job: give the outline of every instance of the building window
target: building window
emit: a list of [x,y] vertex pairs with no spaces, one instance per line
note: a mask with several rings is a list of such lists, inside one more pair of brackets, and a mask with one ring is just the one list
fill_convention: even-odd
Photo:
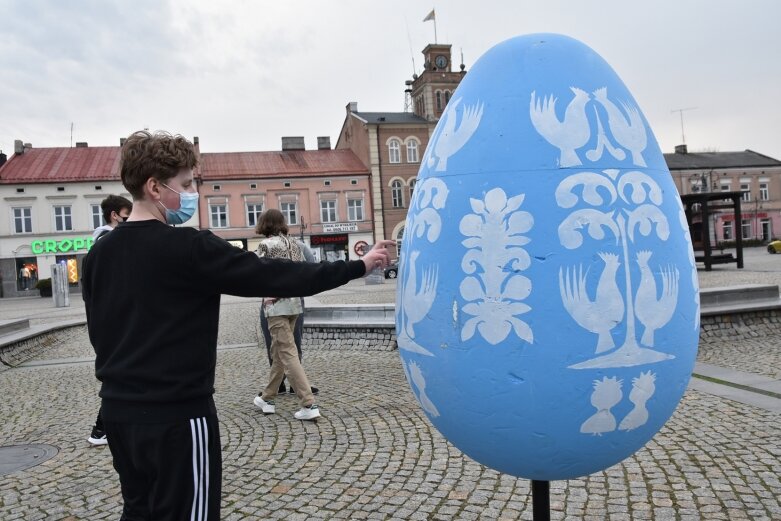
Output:
[[65,187],[63,186],[59,186],[55,189],[59,192],[63,192],[65,191]]
[[324,186],[331,186],[331,180],[325,180],[324,182]]
[[23,188],[16,188],[16,193],[25,193],[25,189]]
[[259,218],[263,211],[262,204],[260,203],[247,203],[246,206],[247,226],[253,227],[257,225]]
[[396,139],[391,139],[388,145],[389,151],[389,163],[401,163],[400,154],[400,142]]
[[227,204],[209,204],[210,222],[210,226],[213,228],[228,228]]
[[95,185],[94,189],[97,191],[101,191],[102,190],[102,186],[100,185]]
[[733,239],[733,225],[732,221],[725,221],[723,224],[723,238],[726,242]]
[[100,204],[90,204],[90,212],[92,227],[93,230],[96,229],[102,225],[102,212]]
[[740,185],[740,189],[742,193],[742,195],[741,200],[745,202],[750,202],[751,200],[750,184],[748,183],[741,183]]
[[720,184],[720,188],[722,192],[726,192],[730,191],[731,187],[731,185],[730,181],[721,181]]
[[286,188],[290,188],[292,184],[290,181],[285,181],[283,184],[284,187]]
[[351,185],[357,185],[357,180],[355,179],[351,179],[350,182]]
[[771,223],[769,219],[760,219],[761,235],[761,239],[764,241],[769,241],[771,238]]
[[20,207],[16,208],[13,208],[14,224],[14,233],[19,234],[32,233],[32,228],[31,207]]
[[335,222],[337,221],[336,210],[336,200],[320,200],[321,222],[326,223]]
[[408,180],[410,196],[410,201],[412,201],[412,197],[414,192],[414,190],[416,183],[416,178],[415,178]]
[[402,184],[400,180],[396,180],[391,183],[392,206],[395,208],[402,208],[404,205],[402,188]]
[[221,189],[221,185],[215,184],[213,186],[213,191],[220,191]]
[[280,206],[280,210],[283,214],[288,225],[294,225],[298,224],[297,219],[297,214],[296,203],[292,202],[283,202]]
[[765,201],[769,200],[769,190],[768,183],[760,183],[759,186],[759,199]]
[[741,222],[741,230],[742,238],[745,239],[749,239],[751,235],[751,220],[749,219],[742,219]]
[[448,91],[445,91],[445,105],[447,105],[449,103],[451,95],[451,93],[448,89]]
[[363,199],[348,199],[347,203],[348,207],[348,221],[363,221],[364,217],[363,206]]
[[54,206],[55,228],[56,231],[72,231],[73,229],[72,223],[71,206]]
[[255,183],[251,183],[250,185],[250,189],[257,189],[257,184]]
[[410,139],[407,143],[406,147],[407,149],[407,162],[411,163],[415,163],[419,162],[418,145],[417,141]]
[[441,111],[442,109],[442,95],[441,91],[436,91],[435,95],[436,101],[436,105],[437,111]]

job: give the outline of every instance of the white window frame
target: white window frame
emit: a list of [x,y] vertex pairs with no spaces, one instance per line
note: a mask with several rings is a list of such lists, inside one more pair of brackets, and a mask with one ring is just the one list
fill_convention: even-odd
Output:
[[[210,228],[218,229],[229,228],[229,220],[228,203],[215,203],[209,202],[209,218]],[[224,217],[224,223],[223,225],[217,220],[222,220]],[[224,215],[220,215],[221,212]]]
[[400,180],[396,179],[391,182],[392,208],[404,208],[404,203],[403,184]]
[[348,221],[364,221],[364,199],[349,198],[347,201],[348,213]]
[[[253,227],[258,224],[259,218],[263,211],[263,203],[253,202],[245,202],[245,212],[246,222],[248,227]],[[259,207],[259,210],[256,208],[251,211],[250,207]],[[254,218],[254,222],[252,222],[251,216],[255,217]]]
[[333,199],[324,199],[320,201],[320,215],[322,223],[334,223],[338,221],[337,205],[337,201]]
[[[28,234],[32,233],[32,207],[28,206],[20,207],[12,207],[11,211],[13,223],[13,234],[18,235]],[[17,231],[17,221],[19,221],[21,231]],[[19,210],[19,215],[17,215],[17,210]]]
[[740,179],[740,191],[742,192],[741,199],[744,202],[751,202],[751,184],[749,179]]
[[297,225],[298,221],[297,202],[280,202],[280,210],[283,214],[285,216],[285,220],[288,225]]
[[400,139],[394,138],[388,141],[389,163],[395,163],[393,164],[401,163],[401,157],[400,150],[401,144]]
[[768,201],[769,199],[769,182],[760,182],[759,185],[759,199],[762,201]]
[[53,205],[54,230],[58,232],[66,232],[73,231],[73,222],[72,205]]
[[722,234],[724,240],[734,240],[733,225],[733,221],[723,221]]
[[441,111],[443,110],[443,106],[442,102],[443,100],[442,91],[437,90],[436,92],[435,90],[435,102],[437,111]]
[[104,224],[102,209],[100,203],[90,203],[90,221],[92,225],[92,230],[96,229]]
[[751,238],[751,219],[741,219],[741,229],[742,239],[746,240]]
[[410,163],[418,163],[420,155],[419,154],[419,142],[415,139],[409,139],[406,144],[407,162]]

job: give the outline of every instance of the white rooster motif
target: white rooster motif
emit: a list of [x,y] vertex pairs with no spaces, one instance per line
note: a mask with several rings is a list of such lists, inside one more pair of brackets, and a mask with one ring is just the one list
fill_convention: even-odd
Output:
[[593,384],[594,390],[590,399],[592,406],[598,410],[581,425],[580,432],[586,434],[591,434],[599,436],[603,433],[608,432],[613,432],[616,428],[616,418],[609,410],[621,401],[623,395],[621,389],[623,381],[619,380],[615,377],[603,377],[603,380],[595,380]]
[[644,122],[637,107],[621,102],[622,107],[628,116],[628,120],[617,106],[608,99],[606,86],[594,91],[594,99],[604,107],[608,115],[608,122],[612,135],[618,143],[632,153],[632,160],[635,165],[643,167],[647,166],[642,154],[647,145],[647,134]]
[[661,297],[657,300],[657,288],[655,279],[648,262],[652,254],[650,251],[639,251],[637,255],[637,263],[640,269],[641,278],[635,299],[635,313],[637,318],[645,327],[641,340],[642,345],[653,347],[654,343],[654,331],[660,328],[669,322],[675,310],[678,298],[679,273],[677,268],[671,267],[661,269],[662,285]]
[[575,151],[585,145],[591,137],[591,131],[586,112],[586,105],[590,99],[588,93],[576,87],[569,87],[575,96],[566,108],[563,121],[559,121],[555,111],[556,98],[552,95],[537,100],[535,91],[531,92],[530,107],[530,118],[537,132],[551,144],[560,150],[560,156],[559,163],[560,167],[569,167],[583,164]]
[[[435,299],[438,279],[438,267],[430,267],[424,271],[420,289],[417,285],[419,250],[412,250],[401,265],[400,290],[397,294],[396,310],[399,327],[397,341],[399,348],[428,356],[433,356],[432,352],[415,342],[414,325],[420,322],[429,312]],[[437,240],[442,228],[442,220],[438,212],[445,207],[449,191],[446,184],[439,178],[426,178],[417,185],[412,202],[412,209],[408,215],[404,236],[404,251],[410,251],[409,241],[414,237],[423,238],[432,244]]]
[[625,309],[624,302],[616,281],[616,276],[620,263],[617,255],[609,253],[598,253],[605,265],[597,286],[595,301],[590,300],[586,290],[586,278],[588,270],[584,274],[581,265],[577,271],[573,267],[572,272],[568,269],[563,273],[559,271],[559,283],[562,300],[565,308],[577,323],[586,330],[599,335],[596,351],[597,354],[612,349],[615,345],[610,332],[622,321]]
[[[435,170],[441,172],[447,170],[447,161],[467,143],[479,126],[483,113],[483,104],[479,102],[474,105],[465,105],[463,109],[460,124],[456,129],[457,109],[463,98],[458,98],[450,103],[443,116],[443,121],[440,122],[441,128],[438,133],[435,144],[429,148],[438,160]],[[434,157],[430,156],[427,161],[429,168],[434,164]]]
[[434,417],[441,416],[438,410],[426,393],[426,381],[419,366],[414,361],[410,361],[408,365],[409,367],[409,371],[408,376],[412,384],[417,388],[418,392],[417,397],[420,404],[424,411]]
[[641,372],[639,377],[632,379],[633,385],[629,395],[629,399],[635,406],[620,423],[617,429],[626,431],[635,429],[647,423],[649,417],[649,413],[646,407],[647,401],[652,397],[655,392],[655,381],[656,375],[650,371],[646,372]]
[[415,337],[413,326],[424,318],[430,310],[435,300],[438,276],[438,267],[432,267],[424,270],[420,287],[417,284],[417,272],[416,263],[421,251],[411,251],[410,256],[410,261],[408,265],[402,295],[404,309],[402,329],[411,338]]

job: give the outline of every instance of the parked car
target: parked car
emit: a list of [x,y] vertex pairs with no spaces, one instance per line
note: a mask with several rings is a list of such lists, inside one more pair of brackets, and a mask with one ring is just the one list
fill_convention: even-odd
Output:
[[386,279],[393,279],[397,278],[398,274],[398,261],[394,261],[386,267],[384,271],[384,275]]
[[781,240],[774,240],[769,243],[767,247],[767,251],[771,254],[781,253]]

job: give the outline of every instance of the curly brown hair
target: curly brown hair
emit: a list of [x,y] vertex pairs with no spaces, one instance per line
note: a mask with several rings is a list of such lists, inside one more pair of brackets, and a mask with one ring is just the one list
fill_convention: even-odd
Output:
[[163,182],[175,176],[184,168],[194,168],[199,163],[193,144],[181,135],[172,135],[166,132],[158,131],[153,134],[147,131],[137,131],[129,136],[122,147],[121,154],[121,166],[120,170],[122,183],[135,200],[143,198],[143,186],[151,176]]
[[268,209],[261,215],[255,229],[256,234],[268,237],[281,234],[288,235],[288,227],[285,221],[284,215],[277,209]]

